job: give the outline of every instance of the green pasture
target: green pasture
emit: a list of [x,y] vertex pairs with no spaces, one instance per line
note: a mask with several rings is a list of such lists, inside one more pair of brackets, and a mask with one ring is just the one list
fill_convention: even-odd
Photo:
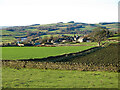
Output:
[[5,88],[118,88],[118,73],[116,72],[106,72],[92,71],[94,72],[88,71],[79,71],[61,70],[50,70],[32,69],[25,69],[27,68],[20,69],[8,68],[4,68],[3,66],[2,71],[2,87]]
[[2,60],[12,60],[27,59],[41,58],[50,57],[48,56],[53,56],[65,54],[78,52],[84,50],[94,47],[95,46],[62,46],[58,47],[2,47]]
[[98,43],[96,42],[81,42],[80,45],[98,45]]
[[53,31],[49,31],[50,33],[57,32],[62,32],[59,30],[55,30]]
[[40,31],[37,29],[24,29],[27,31]]
[[78,35],[79,36],[83,36],[83,34],[64,34],[62,35],[71,36]]
[[56,37],[60,35],[61,34],[56,34],[52,35],[48,34],[49,35],[43,35],[41,36],[42,38],[47,37],[52,37],[50,36]]
[[119,40],[120,40],[120,36],[118,37],[111,37],[107,39]]
[[[60,36],[64,35],[69,36],[75,36],[73,35],[83,36],[83,34],[57,34],[53,34],[54,37],[59,36],[60,35]],[[52,36],[49,34],[47,35],[43,35],[41,36],[42,38],[46,36],[48,37]],[[52,32],[59,32],[59,30],[55,30],[57,31],[49,31]]]
[[2,36],[1,40],[4,42],[9,43],[7,42],[12,42],[13,40],[17,40],[13,37],[11,36],[7,37],[9,36]]

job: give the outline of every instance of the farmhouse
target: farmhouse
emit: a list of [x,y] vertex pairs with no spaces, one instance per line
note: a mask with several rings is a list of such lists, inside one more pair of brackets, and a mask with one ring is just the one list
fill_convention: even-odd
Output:
[[18,42],[18,46],[24,46],[24,44],[19,44]]
[[47,42],[54,43],[54,40],[52,39],[48,39]]
[[18,41],[17,44],[19,46],[24,46],[24,44],[23,44]]
[[80,42],[86,42],[87,40],[87,38],[85,37],[79,37],[77,41]]

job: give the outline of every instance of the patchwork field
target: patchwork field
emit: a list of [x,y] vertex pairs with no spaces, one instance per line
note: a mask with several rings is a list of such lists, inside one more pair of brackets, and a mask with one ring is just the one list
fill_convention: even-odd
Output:
[[[118,88],[118,73],[112,72],[97,72],[99,71],[94,72],[86,71],[88,72],[82,71],[76,71],[58,70],[49,70],[31,69],[19,69],[19,70],[11,68],[3,68],[2,71],[2,80],[3,88]],[[9,72],[9,76],[8,74]]]
[[95,46],[63,46],[61,47],[2,47],[2,59],[5,60],[12,60],[27,59],[42,58],[48,57],[50,56],[63,55],[61,54],[73,53],[88,49],[93,47]]

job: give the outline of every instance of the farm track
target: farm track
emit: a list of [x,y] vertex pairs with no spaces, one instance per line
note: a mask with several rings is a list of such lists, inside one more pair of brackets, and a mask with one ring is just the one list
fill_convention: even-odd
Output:
[[[116,45],[118,44],[113,44],[105,48],[101,47],[96,47],[85,50],[81,52],[67,54],[51,57],[41,59],[37,59],[21,60],[16,61],[10,60],[3,60],[2,62],[3,66],[8,67],[12,67],[17,69],[24,68],[31,68],[46,69],[50,69],[57,70],[55,69],[66,70],[72,70],[89,71],[112,71],[117,72],[115,71],[120,71],[118,67],[119,67],[118,62],[118,57],[116,57],[117,52],[116,50],[118,47],[116,49]],[[103,54],[108,53],[104,59],[103,57],[103,61],[102,61],[98,59],[102,56],[100,56],[103,52]],[[112,60],[107,60],[108,57],[112,58],[110,59]],[[94,57],[95,53],[97,57]],[[111,50],[113,53],[110,54]],[[109,55],[113,54],[112,55],[112,56]],[[117,45],[119,46],[119,44]],[[116,51],[116,53],[114,52]]]

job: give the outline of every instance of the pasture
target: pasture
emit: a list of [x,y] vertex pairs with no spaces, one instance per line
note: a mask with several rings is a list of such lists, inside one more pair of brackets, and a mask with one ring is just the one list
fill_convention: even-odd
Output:
[[[74,71],[60,70],[48,70],[34,69],[30,69],[24,68],[17,70],[19,69],[9,68],[4,68],[3,66],[2,71],[2,87],[5,88],[118,88],[118,73],[116,72],[101,72],[97,71],[93,72],[89,71],[78,71],[72,70]],[[9,72],[9,76],[8,74]]]
[[81,51],[94,47],[95,46],[62,46],[60,47],[2,47],[2,60],[13,60],[26,59],[30,59],[41,58],[45,58],[51,56],[55,56],[64,54],[73,53]]

